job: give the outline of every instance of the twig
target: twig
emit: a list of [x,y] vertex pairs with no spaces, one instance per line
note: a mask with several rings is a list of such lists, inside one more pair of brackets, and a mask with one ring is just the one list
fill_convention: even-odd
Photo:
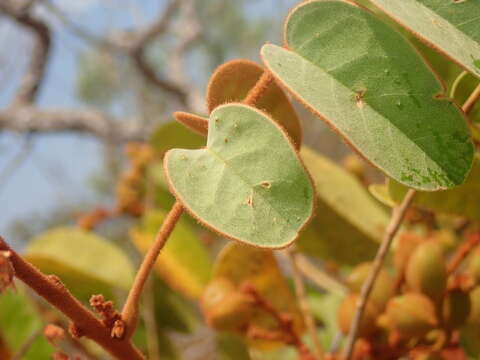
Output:
[[462,110],[466,113],[464,114],[469,114],[469,113],[474,107],[476,103],[480,98],[480,83],[466,101],[462,107]]
[[352,357],[354,348],[359,328],[366,305],[377,278],[382,268],[392,242],[399,229],[408,209],[414,198],[416,191],[412,189],[410,189],[405,196],[401,204],[393,210],[391,221],[387,227],[380,247],[374,260],[372,268],[366,280],[361,289],[354,318],[350,330],[344,354],[344,360],[350,360]]
[[338,280],[324,271],[323,271],[313,264],[304,256],[300,254],[296,254],[296,263],[301,273],[310,280],[318,286],[323,289],[331,293],[334,293],[342,296],[347,293],[347,287]]
[[247,282],[248,283],[243,284],[241,290],[253,298],[254,304],[272,317],[277,322],[280,332],[284,334],[284,338],[277,332],[273,332],[266,330],[259,329],[254,326],[251,331],[251,335],[256,336],[264,336],[277,339],[281,339],[285,344],[295,346],[299,354],[300,359],[305,360],[316,360],[308,348],[303,342],[296,332],[293,326],[293,320],[290,315],[281,313],[276,309],[273,306],[268,300],[261,296],[253,285]]
[[25,105],[33,102],[44,77],[45,72],[50,50],[51,36],[49,27],[41,20],[33,16],[25,9],[18,10],[8,1],[0,1],[0,11],[8,15],[18,23],[33,33],[36,39],[29,66],[26,71],[16,92],[15,97],[12,103],[13,107]]
[[19,350],[16,353],[11,359],[12,360],[22,360],[38,337],[40,336],[42,332],[42,328],[39,328],[32,332],[32,333],[21,346]]
[[261,97],[265,92],[274,80],[273,75],[269,71],[265,71],[252,89],[251,88],[243,102],[244,104],[249,105],[255,107]]
[[144,358],[137,348],[127,339],[121,340],[112,338],[110,334],[110,330],[90,311],[85,308],[66,288],[56,276],[46,276],[16,253],[1,237],[0,240],[0,250],[11,252],[10,260],[15,271],[15,276],[21,280],[38,294],[72,320],[74,326],[80,333],[96,342],[117,359],[126,360],[143,360]]
[[456,252],[448,265],[447,272],[450,275],[455,272],[460,265],[470,252],[480,244],[480,233],[476,233],[468,236],[468,240],[458,248]]
[[158,232],[153,244],[146,255],[139,269],[122,311],[122,319],[124,323],[126,331],[124,336],[128,339],[133,333],[137,324],[139,300],[146,281],[155,263],[160,252],[174,228],[184,210],[183,206],[180,202],[176,201],[164,221],[159,231]]
[[12,108],[0,111],[0,129],[27,134],[73,132],[90,134],[103,139],[118,143],[133,141],[142,141],[147,137],[148,129],[143,128],[129,119],[114,119],[104,113],[94,110],[52,109],[41,109],[34,106],[23,106],[20,108]]
[[304,320],[311,337],[314,347],[314,355],[317,360],[323,360],[324,354],[318,335],[314,317],[313,317],[310,305],[306,296],[305,286],[303,282],[302,276],[299,269],[298,262],[297,254],[295,254],[293,250],[286,250],[287,259],[288,259],[292,274],[296,294]]

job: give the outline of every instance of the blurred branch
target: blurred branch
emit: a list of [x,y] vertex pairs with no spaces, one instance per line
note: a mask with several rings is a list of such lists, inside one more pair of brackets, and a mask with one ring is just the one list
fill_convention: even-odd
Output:
[[104,113],[93,110],[46,109],[41,109],[34,106],[24,106],[20,108],[7,109],[0,112],[0,128],[20,133],[44,133],[81,132],[96,136],[111,141],[116,142],[137,141],[145,139],[148,131],[140,126],[126,121],[116,121]]
[[[97,37],[73,23],[49,0],[39,0],[74,33],[110,50],[126,54],[131,58],[142,76],[147,82],[172,95],[187,109],[201,111],[199,97],[195,90],[185,79],[182,59],[190,45],[200,36],[200,26],[196,18],[194,0],[172,0],[154,22],[143,29],[106,38]],[[0,12],[9,17],[35,34],[35,43],[30,63],[11,103],[6,109],[0,111],[0,128],[22,133],[84,132],[109,141],[118,142],[141,140],[146,138],[148,131],[139,125],[126,124],[122,121],[115,121],[107,114],[94,110],[52,109],[40,109],[33,105],[39,88],[42,84],[49,55],[51,40],[51,32],[48,26],[40,19],[31,14],[32,2],[17,3],[12,0],[0,0]],[[173,17],[181,4],[186,17],[182,26],[185,30],[178,45],[172,55],[172,63],[176,62],[170,78],[164,77],[154,69],[147,59],[147,49],[150,44],[168,31]]]
[[36,40],[32,51],[30,63],[17,90],[16,94],[12,102],[13,107],[19,106],[31,103],[34,101],[43,79],[49,55],[51,40],[50,28],[41,20],[31,15],[29,11],[31,3],[23,6],[13,5],[12,1],[4,0],[0,0],[0,11],[30,31],[34,36]]

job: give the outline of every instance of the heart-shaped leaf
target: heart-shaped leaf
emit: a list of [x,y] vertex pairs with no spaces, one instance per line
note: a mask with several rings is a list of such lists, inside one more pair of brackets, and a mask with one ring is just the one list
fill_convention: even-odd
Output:
[[195,132],[201,135],[206,136],[208,131],[208,119],[194,114],[183,112],[176,112],[173,114],[176,120]]
[[[262,75],[264,70],[261,66],[254,62],[243,59],[238,59],[227,62],[216,69],[210,80],[207,90],[207,100],[209,111],[213,111],[218,106],[226,103],[237,102],[242,102],[246,97],[248,93],[255,85]],[[266,112],[285,129],[292,139],[298,149],[302,142],[302,131],[299,119],[289,99],[284,92],[276,83],[271,83],[256,105],[256,107]]]
[[400,24],[431,46],[445,54],[465,69],[480,77],[480,2],[475,0],[403,0],[399,1],[385,0],[370,0],[376,5],[382,9]]
[[[416,206],[449,214],[464,216],[474,220],[480,220],[480,156],[476,155],[474,165],[465,183],[459,187],[449,190],[434,193],[426,192],[420,192],[415,196],[414,203]],[[397,203],[401,202],[408,189],[404,186],[394,181],[389,181],[388,188],[389,195]]]
[[288,137],[274,121],[257,109],[241,104],[228,104],[216,108],[212,113],[209,122],[208,140],[206,148],[198,150],[173,149],[166,153],[164,162],[167,178],[175,195],[192,215],[208,227],[223,235],[252,245],[269,248],[279,248],[287,246],[294,241],[311,216],[314,208],[314,192],[311,180]]
[[114,288],[128,290],[133,280],[134,273],[132,264],[123,252],[113,244],[94,234],[73,228],[55,228],[33,239],[26,248],[25,255],[27,259],[45,273],[58,275],[65,284],[77,295],[86,298],[95,293],[102,293],[109,298]]
[[430,191],[449,188],[461,184],[470,170],[473,158],[473,149],[468,128],[462,112],[456,105],[442,98],[444,90],[441,84],[411,45],[399,34],[369,12],[349,2],[337,0],[307,2],[300,5],[289,16],[286,26],[286,39],[289,50],[273,45],[265,45],[262,49],[262,56],[266,65],[287,88],[317,115],[324,119],[360,153],[373,164],[398,181],[413,188]]
[[[193,232],[185,221],[180,220],[173,231],[157,260],[155,267],[161,277],[173,288],[190,297],[195,298],[200,296],[210,277],[211,269],[211,262],[207,251],[199,239]],[[140,225],[131,230],[131,235],[134,242],[141,252],[147,252],[154,240],[157,232],[166,217],[165,213],[161,211],[150,211],[145,214]]]

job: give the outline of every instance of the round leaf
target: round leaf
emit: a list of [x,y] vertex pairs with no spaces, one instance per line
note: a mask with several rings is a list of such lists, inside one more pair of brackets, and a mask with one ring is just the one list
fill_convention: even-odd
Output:
[[[211,77],[207,90],[207,100],[209,111],[213,111],[218,106],[227,103],[244,101],[248,93],[255,85],[262,75],[264,70],[261,66],[254,62],[243,59],[239,59],[230,61],[220,66]],[[299,119],[290,101],[284,92],[276,83],[271,83],[256,105],[256,107],[266,112],[286,130],[294,142],[298,149],[302,142],[302,131]]]
[[450,188],[462,183],[470,170],[473,158],[473,146],[465,119],[460,109],[440,95],[445,91],[441,84],[412,46],[399,34],[367,11],[345,1],[328,0],[305,2],[292,11],[286,25],[286,39],[290,50],[273,45],[265,45],[262,50],[264,62],[277,78],[312,111],[324,119],[352,146],[367,159],[391,177],[406,185],[417,189],[430,191]]
[[296,152],[286,135],[273,120],[257,109],[241,104],[229,104],[218,107],[212,112],[209,123],[207,147],[199,150],[185,150],[175,149],[168,152],[165,157],[166,174],[173,192],[191,214],[201,222],[224,236],[257,246],[271,248],[279,248],[287,246],[295,240],[312,215],[314,204],[314,191],[311,181]]
[[456,0],[403,0],[399,1],[385,0],[370,0],[376,5],[382,9],[403,26],[431,46],[437,49],[448,56],[464,68],[480,78],[480,2],[475,0],[460,1]]
[[77,294],[84,296],[89,296],[95,293],[104,293],[107,297],[112,288],[119,288],[128,290],[132,284],[134,271],[131,263],[122,251],[113,244],[94,234],[73,228],[57,228],[46,232],[32,240],[24,252],[27,259],[45,273],[58,275],[70,290]]
[[159,154],[162,154],[171,149],[177,146],[190,149],[197,148],[203,146],[205,142],[203,137],[196,133],[194,133],[177,122],[173,121],[159,126],[154,132],[151,137],[150,143]]

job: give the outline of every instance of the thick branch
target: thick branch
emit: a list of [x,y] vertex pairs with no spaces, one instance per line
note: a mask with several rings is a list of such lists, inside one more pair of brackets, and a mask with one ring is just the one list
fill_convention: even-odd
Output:
[[32,103],[35,98],[44,76],[49,54],[51,39],[49,27],[44,22],[39,19],[34,17],[28,12],[24,10],[17,10],[7,2],[0,2],[0,11],[8,15],[18,23],[30,31],[35,37],[35,44],[30,59],[30,64],[23,77],[12,104],[13,106],[17,106]]
[[345,350],[345,354],[344,359],[349,360],[352,358],[354,347],[362,317],[371,292],[378,276],[383,266],[386,257],[390,248],[391,244],[401,225],[408,209],[414,198],[416,191],[412,189],[410,189],[400,205],[394,209],[392,217],[388,226],[387,226],[383,240],[374,260],[372,268],[366,280],[361,289],[356,311],[352,324]]
[[47,276],[43,274],[31,264],[27,262],[12,249],[7,244],[1,237],[0,239],[0,251],[8,251],[12,254],[9,258],[15,271],[15,276],[21,280],[30,287],[38,294],[72,320],[76,328],[85,336],[91,339],[100,345],[113,356],[118,359],[133,360],[140,360],[145,358],[134,346],[129,340],[120,340],[112,338],[109,329],[90,311],[85,308],[64,286],[56,276]]
[[75,132],[81,132],[99,137],[110,141],[117,142],[137,141],[145,139],[147,131],[138,126],[121,121],[116,121],[109,117],[105,114],[94,110],[43,109],[32,106],[26,106],[24,107],[7,109],[0,112],[0,129],[13,131],[26,134],[33,133],[48,133]]

